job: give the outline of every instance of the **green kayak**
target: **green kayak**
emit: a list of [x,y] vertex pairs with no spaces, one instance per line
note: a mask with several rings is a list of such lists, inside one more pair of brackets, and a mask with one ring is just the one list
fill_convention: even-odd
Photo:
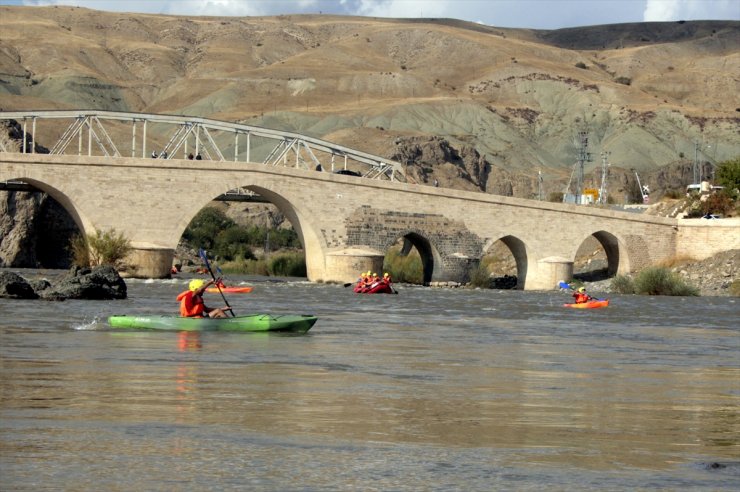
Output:
[[142,329],[181,331],[213,331],[256,332],[277,331],[288,332],[306,332],[314,325],[318,318],[312,315],[283,315],[254,314],[250,315],[215,319],[203,318],[188,318],[176,316],[159,315],[143,316],[113,315],[108,318],[108,324],[115,328]]

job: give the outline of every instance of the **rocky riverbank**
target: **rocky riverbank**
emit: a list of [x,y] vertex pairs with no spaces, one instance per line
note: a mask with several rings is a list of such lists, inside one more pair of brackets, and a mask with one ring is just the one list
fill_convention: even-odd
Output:
[[[720,253],[704,260],[695,260],[687,259],[674,261],[673,264],[667,266],[671,271],[679,275],[686,283],[699,289],[701,296],[737,296],[740,289],[737,284],[740,280],[738,276],[738,263],[740,263],[740,250],[733,250]],[[596,293],[610,293],[611,279],[603,279],[595,281],[583,281],[589,292]]]

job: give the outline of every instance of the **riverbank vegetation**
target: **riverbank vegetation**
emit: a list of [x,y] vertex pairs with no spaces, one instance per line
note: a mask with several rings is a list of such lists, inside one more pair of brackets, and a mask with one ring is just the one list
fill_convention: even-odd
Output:
[[408,255],[401,255],[401,246],[394,246],[389,250],[384,259],[383,268],[383,273],[389,273],[394,282],[410,283],[419,285],[423,283],[423,265],[419,254],[415,248]]
[[73,264],[80,267],[87,267],[103,265],[111,265],[115,267],[119,270],[125,270],[124,260],[132,250],[129,239],[124,236],[123,233],[117,233],[114,228],[108,231],[96,230],[94,234],[82,235],[76,235],[71,239],[70,248],[73,259]]
[[239,225],[222,211],[213,207],[205,207],[193,218],[183,234],[183,239],[186,245],[194,250],[205,249],[215,260],[224,273],[243,274],[306,277],[306,266],[301,244],[294,229],[272,229],[263,227]]
[[699,290],[695,287],[687,283],[678,275],[665,267],[650,267],[642,271],[634,278],[624,275],[617,275],[611,282],[611,291],[622,294],[654,295],[677,296],[699,296]]

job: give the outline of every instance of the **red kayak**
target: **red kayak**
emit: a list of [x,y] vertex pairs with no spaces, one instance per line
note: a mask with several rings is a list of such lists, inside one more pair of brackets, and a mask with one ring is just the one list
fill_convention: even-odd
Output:
[[[250,287],[244,286],[246,287],[220,287],[220,291],[224,293],[248,293],[252,291],[254,287]],[[209,287],[205,290],[210,293],[218,293],[219,289],[216,287]]]
[[594,299],[583,303],[569,303],[563,304],[563,307],[575,308],[582,309],[601,308],[606,307],[610,304],[608,299]]
[[390,284],[383,282],[378,282],[368,287],[363,285],[356,285],[353,290],[356,293],[379,294],[382,293],[391,294],[396,292],[393,289]]

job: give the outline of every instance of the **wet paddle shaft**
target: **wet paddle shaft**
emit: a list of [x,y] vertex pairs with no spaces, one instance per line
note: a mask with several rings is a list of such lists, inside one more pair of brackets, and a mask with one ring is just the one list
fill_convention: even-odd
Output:
[[232,315],[232,318],[236,316],[233,310],[228,302],[225,297],[220,287],[216,281],[216,278],[211,268],[210,264],[208,260],[206,251],[201,248],[199,251],[200,256],[208,270],[224,302],[228,308]]

